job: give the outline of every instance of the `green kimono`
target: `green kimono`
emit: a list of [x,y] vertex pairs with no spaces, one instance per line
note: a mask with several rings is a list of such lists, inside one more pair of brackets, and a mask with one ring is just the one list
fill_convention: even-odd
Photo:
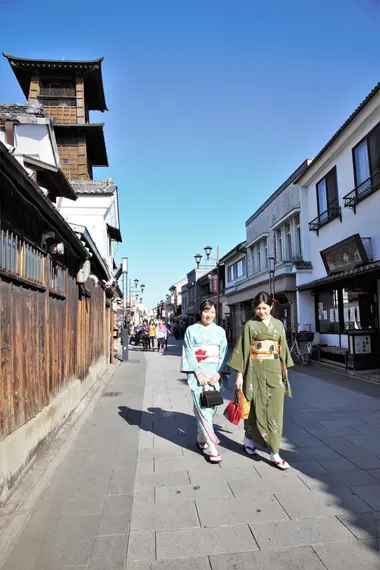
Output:
[[291,396],[291,391],[287,373],[287,369],[293,365],[287,342],[284,328],[281,321],[271,317],[268,327],[258,317],[245,323],[244,329],[238,340],[233,353],[228,363],[230,367],[243,374],[243,391],[245,396],[251,403],[250,413],[244,424],[246,437],[251,440],[271,449],[275,453],[279,452],[283,423],[284,394]]

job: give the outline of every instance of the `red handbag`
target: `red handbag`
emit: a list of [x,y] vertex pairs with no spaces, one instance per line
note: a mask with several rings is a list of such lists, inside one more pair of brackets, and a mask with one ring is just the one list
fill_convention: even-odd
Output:
[[241,400],[239,397],[239,391],[235,390],[235,397],[233,401],[232,399],[227,406],[224,412],[224,416],[234,425],[238,425],[242,417],[242,413]]

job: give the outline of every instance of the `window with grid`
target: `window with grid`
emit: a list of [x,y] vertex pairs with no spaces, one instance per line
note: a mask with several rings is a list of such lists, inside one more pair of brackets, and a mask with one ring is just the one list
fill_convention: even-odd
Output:
[[301,241],[301,231],[300,220],[300,216],[298,213],[295,217],[294,221],[295,229],[295,250],[296,258],[301,258],[302,256]]
[[282,228],[276,230],[276,259],[277,263],[281,263],[283,260],[282,238]]
[[292,260],[293,258],[292,236],[292,231],[291,224],[289,221],[285,226],[286,244],[286,255],[288,260]]

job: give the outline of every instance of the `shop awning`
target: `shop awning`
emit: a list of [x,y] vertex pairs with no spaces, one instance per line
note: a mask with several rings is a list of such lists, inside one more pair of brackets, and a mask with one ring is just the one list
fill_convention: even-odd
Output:
[[62,170],[60,168],[42,161],[32,156],[27,155],[23,155],[24,165],[25,167],[35,171],[37,176],[37,183],[44,188],[46,188],[54,199],[58,196],[67,198],[75,201],[77,198],[76,194]]
[[107,225],[107,229],[110,236],[112,240],[121,243],[122,241],[122,239],[120,229],[115,227],[108,224]]
[[356,268],[329,275],[323,278],[318,279],[297,287],[297,291],[309,290],[326,284],[335,282],[339,281],[343,279],[348,279],[365,274],[380,270],[380,261],[376,261]]

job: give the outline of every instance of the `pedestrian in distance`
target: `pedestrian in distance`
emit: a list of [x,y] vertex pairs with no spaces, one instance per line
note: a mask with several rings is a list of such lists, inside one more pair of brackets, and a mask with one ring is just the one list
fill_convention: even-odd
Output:
[[284,394],[291,396],[291,390],[288,378],[287,369],[293,365],[286,338],[284,327],[281,321],[271,316],[274,300],[268,293],[261,292],[254,299],[253,304],[255,311],[255,316],[246,322],[229,362],[229,366],[237,371],[236,386],[237,391],[242,389],[245,397],[250,403],[250,410],[248,418],[244,422],[245,433],[244,448],[249,455],[257,454],[255,442],[271,450],[270,458],[273,464],[284,470],[289,468],[288,463],[280,457],[279,453],[283,424]]
[[164,353],[165,349],[165,344],[167,336],[168,333],[167,328],[163,319],[160,319],[156,330],[156,334],[158,346],[158,350],[160,353]]
[[167,332],[166,330],[165,345],[165,350],[167,350],[168,346],[168,342],[169,336],[171,332],[171,326],[170,322],[166,322],[165,324],[166,326]]
[[156,330],[156,326],[154,321],[155,320],[151,319],[149,324],[150,326],[149,337],[150,347],[154,352],[155,348]]
[[186,330],[182,354],[181,371],[187,373],[187,380],[192,394],[194,414],[197,422],[197,444],[211,463],[220,463],[221,458],[216,447],[220,442],[214,431],[213,422],[217,407],[201,407],[201,393],[206,390],[221,390],[222,386],[221,378],[227,355],[227,343],[225,331],[214,323],[216,312],[216,305],[213,301],[205,300],[200,304],[200,322],[190,326]]
[[144,319],[143,322],[142,329],[141,334],[142,332],[142,340],[143,350],[149,350],[149,346],[150,340],[149,336],[150,332],[150,327],[147,319]]
[[176,340],[179,340],[179,324],[176,322],[175,321],[173,328],[173,333]]

